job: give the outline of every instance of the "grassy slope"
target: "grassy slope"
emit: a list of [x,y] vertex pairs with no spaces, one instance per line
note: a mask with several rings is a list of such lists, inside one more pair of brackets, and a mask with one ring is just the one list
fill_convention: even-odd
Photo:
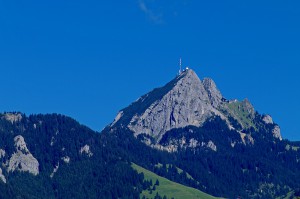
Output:
[[171,181],[165,178],[159,176],[154,173],[147,170],[133,163],[132,162],[132,167],[140,173],[144,173],[145,179],[149,180],[151,179],[154,185],[157,179],[159,180],[159,186],[157,186],[155,191],[153,191],[150,195],[148,190],[144,191],[141,195],[141,198],[144,194],[147,198],[154,198],[154,197],[157,192],[162,196],[166,195],[167,197],[171,199],[172,197],[175,199],[185,199],[189,198],[194,199],[216,199],[216,197],[211,196],[196,189],[179,184]]
[[278,197],[275,199],[291,199],[291,196],[295,193],[293,192],[294,191],[290,192],[285,196]]
[[249,117],[249,114],[245,109],[243,102],[238,102],[238,101],[236,102],[231,102],[228,106],[230,114],[242,124],[244,128],[248,128],[252,127],[256,128],[254,124],[251,119],[247,118]]
[[278,197],[275,199],[283,199],[281,198],[286,199],[300,199],[300,197],[298,196],[294,196],[294,193],[296,192],[292,191],[290,192],[284,197]]

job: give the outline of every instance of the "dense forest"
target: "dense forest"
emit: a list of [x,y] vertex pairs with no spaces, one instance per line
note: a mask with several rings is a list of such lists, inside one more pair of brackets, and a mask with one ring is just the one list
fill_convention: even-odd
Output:
[[[193,138],[207,143],[211,139],[218,147],[216,151],[207,147],[179,148],[177,152],[171,153],[151,148],[140,141],[141,137],[136,138],[128,128],[122,127],[112,129],[108,128],[100,133],[96,132],[68,117],[56,114],[26,116],[22,113],[22,119],[12,122],[7,120],[2,116],[0,122],[0,148],[5,150],[6,154],[1,160],[3,174],[6,178],[6,183],[0,181],[0,198],[116,198],[139,198],[142,191],[149,188],[149,184],[144,179],[143,174],[139,174],[129,165],[133,162],[161,176],[171,180],[200,190],[216,196],[232,198],[240,196],[244,198],[274,198],[274,196],[281,196],[300,187],[299,174],[300,165],[297,158],[300,154],[298,150],[288,150],[286,146],[292,146],[296,149],[300,144],[284,140],[279,142],[272,137],[268,137],[271,127],[263,126],[255,131],[251,131],[256,141],[253,145],[238,143],[239,138],[236,132],[229,129],[225,122],[218,117],[213,118],[205,123],[201,128],[190,126],[184,128],[172,130],[164,135],[161,141],[161,145],[167,145],[171,140],[189,139]],[[15,150],[14,139],[16,135],[22,135],[25,139],[28,149],[39,162],[39,174],[35,176],[27,172],[7,172],[7,162]],[[80,153],[80,149],[88,144],[93,156]],[[51,177],[52,170],[59,164],[57,172]],[[71,162],[67,163],[62,158],[68,156]],[[155,198],[165,198],[159,195]],[[230,144],[236,142],[235,147]]]
[[[72,119],[61,115],[54,114],[50,115],[32,115],[27,118],[24,114],[20,121],[12,123],[4,119],[0,120],[0,148],[5,150],[7,155],[14,153],[14,145],[13,138],[17,135],[22,135],[25,139],[28,149],[39,162],[39,175],[35,176],[26,172],[6,172],[6,170],[2,165],[2,170],[7,179],[7,184],[1,182],[0,189],[1,198],[106,198],[138,198],[143,185],[143,176],[132,169],[126,156],[122,151],[116,150],[109,145],[104,144],[108,142],[102,140],[100,134],[95,132]],[[81,147],[88,144],[93,154],[92,157],[79,153]],[[58,163],[59,167],[53,178],[49,177]],[[67,156],[70,158],[70,163],[66,164],[61,158]],[[9,157],[8,155],[1,159],[4,165]],[[51,145],[51,141],[55,142]]]

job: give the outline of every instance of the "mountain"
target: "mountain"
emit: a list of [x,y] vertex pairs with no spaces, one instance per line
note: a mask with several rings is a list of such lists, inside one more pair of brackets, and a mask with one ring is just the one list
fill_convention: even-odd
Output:
[[[141,198],[145,195],[151,198],[184,198],[183,194],[192,194],[196,198],[212,198],[216,197],[227,198],[275,198],[298,197],[300,182],[300,142],[292,142],[281,137],[279,125],[274,122],[271,116],[258,113],[247,98],[242,101],[225,99],[212,79],[206,78],[201,81],[193,70],[187,69],[164,86],[153,90],[119,112],[114,121],[101,132],[96,132],[69,117],[58,114],[40,114],[27,116],[18,112],[0,114],[0,198],[103,198],[107,199],[122,198]],[[174,189],[177,185],[181,195],[174,196]],[[154,185],[153,177],[159,179]]]
[[[164,86],[153,90],[119,112],[114,120],[104,131],[113,134],[117,132],[119,137],[124,131],[131,133],[135,138],[153,149],[157,149],[161,152],[165,151],[174,158],[167,159],[172,164],[179,167],[193,176],[193,182],[186,179],[176,179],[176,181],[211,194],[215,196],[233,198],[240,196],[246,198],[272,198],[283,195],[292,190],[299,188],[300,184],[298,180],[300,176],[299,149],[299,143],[283,140],[280,131],[280,127],[273,120],[270,115],[263,115],[258,113],[247,98],[242,101],[225,99],[212,79],[206,78],[201,81],[194,71],[190,69],[186,69],[179,75]],[[153,165],[143,165],[151,171],[158,170]],[[168,174],[162,175],[168,178]]]
[[[194,71],[190,69],[186,69],[178,76],[173,80],[161,88],[155,89],[149,93],[143,96],[126,108],[120,111],[111,125],[111,129],[117,126],[126,126],[133,132],[135,136],[145,135],[145,143],[154,147],[169,150],[174,150],[174,147],[170,148],[166,148],[159,144],[161,140],[168,131],[189,126],[201,127],[208,119],[214,116],[218,116],[227,123],[228,128],[235,130],[240,134],[240,140],[234,140],[237,142],[249,143],[254,144],[254,141],[250,133],[245,133],[246,130],[252,128],[257,129],[259,125],[263,126],[268,125],[272,125],[272,135],[280,141],[282,139],[279,126],[273,123],[271,116],[267,115],[261,116],[257,114],[248,99],[242,101],[234,100],[228,100],[224,98],[212,79],[205,78],[202,82],[198,77]],[[146,137],[151,135],[153,142]],[[191,146],[194,143],[190,142]],[[262,117],[259,119],[256,117]]]

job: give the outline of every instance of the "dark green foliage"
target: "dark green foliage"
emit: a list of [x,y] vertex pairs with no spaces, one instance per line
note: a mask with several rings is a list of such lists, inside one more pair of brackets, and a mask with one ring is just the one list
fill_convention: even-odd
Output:
[[[7,184],[0,182],[0,198],[62,198],[101,198],[105,199],[114,198],[139,198],[139,194],[142,189],[143,177],[132,169],[124,153],[117,151],[109,145],[104,146],[106,142],[101,140],[101,135],[80,124],[71,118],[65,116],[54,114],[49,115],[32,115],[28,117],[22,115],[23,119],[13,124],[5,119],[0,119],[0,148],[5,150],[7,154],[12,154],[15,149],[13,140],[15,136],[22,135],[25,139],[28,149],[39,162],[40,175],[34,176],[26,172],[22,172],[5,173],[6,169],[2,168],[7,179]],[[80,153],[80,148],[88,144],[93,154],[92,158]],[[59,168],[52,179],[49,177],[53,169],[59,162]],[[61,158],[66,156],[70,157],[70,164],[65,163]],[[7,156],[1,160],[3,164],[11,155],[5,155]]]
[[159,180],[157,178],[155,185],[158,186],[159,186]]
[[[300,156],[299,151],[286,151],[285,146],[291,142],[285,141],[280,141],[272,136],[272,130],[275,125],[263,125],[258,117],[255,121],[258,130],[250,129],[244,132],[251,135],[255,140],[255,144],[243,144],[239,134],[235,131],[229,130],[227,124],[220,117],[216,117],[206,122],[201,128],[191,126],[180,129],[174,129],[164,135],[159,144],[165,145],[171,140],[180,140],[183,136],[187,140],[193,138],[201,142],[207,143],[211,139],[217,147],[216,152],[206,147],[186,148],[182,148],[176,153],[167,153],[153,149],[140,142],[132,136],[132,132],[126,128],[120,128],[115,130],[109,142],[116,147],[120,147],[132,161],[138,163],[145,168],[171,180],[185,185],[193,187],[210,194],[223,197],[234,198],[238,196],[258,198],[274,198],[274,196],[282,195],[288,192],[288,187],[292,188],[299,187],[300,183],[297,179],[300,179],[300,165],[295,157]],[[180,174],[176,167],[183,169],[185,171]],[[188,172],[194,179],[187,177]],[[160,163],[161,167],[155,166]],[[103,136],[109,134],[104,132]],[[233,148],[231,143],[235,143]],[[273,188],[269,188],[273,184]]]
[[296,189],[295,194],[294,192],[294,196],[299,197],[300,197],[300,189]]
[[235,119],[231,116],[229,114],[228,119],[229,121],[232,126],[237,130],[242,130],[243,129],[240,123]]
[[[295,190],[300,187],[300,166],[299,162],[300,150],[286,150],[286,145],[299,146],[298,142],[280,141],[273,137],[271,132],[274,125],[266,125],[261,122],[261,116],[256,114],[254,122],[257,129],[249,129],[243,132],[249,134],[255,139],[255,145],[241,143],[240,135],[235,131],[228,129],[227,124],[218,117],[210,119],[200,128],[191,126],[179,129],[174,129],[166,133],[160,142],[161,145],[167,145],[170,140],[180,140],[183,136],[187,140],[194,139],[207,144],[211,139],[217,147],[217,151],[213,151],[209,148],[200,146],[193,148],[181,148],[175,153],[169,153],[150,148],[140,141],[143,137],[136,139],[128,128],[120,127],[112,129],[107,128],[100,134],[95,132],[66,116],[52,114],[50,115],[33,115],[28,117],[24,115],[21,121],[12,123],[4,119],[0,119],[0,148],[5,150],[7,155],[0,161],[4,164],[15,150],[13,139],[18,135],[22,135],[25,139],[28,149],[40,163],[40,173],[37,177],[28,173],[14,172],[8,174],[2,164],[2,169],[7,181],[6,185],[0,181],[0,198],[118,198],[138,198],[141,190],[148,190],[153,193],[153,197],[166,198],[155,194],[155,187],[160,186],[158,181],[153,182],[144,180],[143,174],[138,174],[131,168],[130,163],[135,162],[141,166],[173,181],[196,188],[212,195],[233,198],[240,196],[244,198],[272,198],[283,195],[291,190]],[[87,144],[94,155],[90,157],[79,152],[81,147]],[[53,178],[49,178],[53,168],[59,163],[59,168]],[[66,156],[70,157],[70,164],[64,163],[62,158]],[[184,171],[178,172],[178,167]],[[231,143],[235,143],[233,148]]]
[[[285,149],[286,145],[291,143],[287,141],[280,141],[272,136],[272,130],[275,125],[261,125],[257,119],[258,130],[251,129],[244,133],[251,134],[255,141],[254,145],[235,144],[235,148],[231,147],[230,143],[235,142],[242,142],[237,132],[229,130],[224,121],[218,117],[206,123],[202,128],[188,127],[181,129],[175,129],[165,134],[161,142],[162,145],[173,139],[180,139],[184,137],[188,140],[193,138],[199,141],[207,142],[212,139],[218,148],[217,152],[200,147],[184,149],[180,150],[177,155],[177,160],[174,164],[192,175],[195,180],[199,182],[199,184],[183,178],[177,178],[173,171],[171,176],[166,173],[165,177],[199,189],[205,192],[218,196],[233,198],[238,196],[247,197],[252,196],[252,197],[273,198],[289,191],[284,186],[294,188],[300,186],[300,171],[299,173],[300,165],[296,157],[300,155],[298,151],[288,151]],[[271,189],[272,184],[275,185]],[[172,168],[167,171],[172,171]],[[262,190],[261,194],[259,190]]]

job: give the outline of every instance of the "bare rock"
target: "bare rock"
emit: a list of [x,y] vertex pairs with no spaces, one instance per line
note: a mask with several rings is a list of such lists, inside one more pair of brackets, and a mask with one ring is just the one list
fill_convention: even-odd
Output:
[[120,111],[115,118],[112,124],[110,125],[112,126],[116,124],[120,119],[123,115],[123,111]]
[[282,140],[281,131],[280,127],[277,125],[275,125],[274,129],[272,131],[273,137],[274,137],[280,140],[281,141]]
[[1,149],[0,150],[0,158],[1,158],[5,157],[6,153],[5,150]]
[[215,83],[212,79],[208,78],[204,78],[203,82],[202,80],[205,90],[207,91],[208,95],[209,98],[212,106],[216,108],[219,106],[222,101],[222,95],[218,89]]
[[86,145],[80,149],[80,154],[83,154],[84,153],[89,157],[93,156],[93,154],[90,149],[90,146],[88,145]]
[[29,152],[28,147],[27,149],[26,143],[24,139],[20,134],[18,137],[17,135],[14,139],[15,145],[17,151],[23,151],[27,153]]
[[10,123],[14,123],[20,121],[22,119],[22,115],[19,113],[6,113],[4,116],[4,117],[6,120],[12,122]]
[[210,140],[207,144],[206,146],[212,150],[216,152],[217,150],[217,146],[213,143],[214,142]]
[[246,134],[240,131],[239,132],[240,136],[243,144],[246,145],[246,144],[250,144],[254,145],[255,144],[255,140],[253,138],[250,134]]
[[272,117],[269,115],[264,115],[262,120],[267,124],[274,124]]
[[2,172],[2,169],[0,167],[0,179],[5,183],[6,183],[6,179]]
[[25,141],[23,137],[19,135],[14,138],[16,151],[17,152],[13,153],[7,164],[8,166],[7,168],[8,172],[14,172],[15,170],[20,171],[32,173],[34,175],[38,175],[39,173],[39,163],[36,158],[33,157],[33,156],[28,149],[26,145]]
[[66,156],[61,158],[65,163],[69,164],[70,162],[70,157]]
[[[208,93],[204,87],[203,84],[193,70],[188,69],[179,76],[177,81],[173,88],[160,99],[151,104],[141,115],[135,115],[131,120],[128,126],[136,135],[143,133],[151,135],[159,141],[164,133],[172,129],[185,127],[189,125],[200,126],[205,122],[205,120],[213,115],[222,115],[219,111],[212,106],[213,102],[211,102]],[[206,87],[211,88],[211,97],[215,97],[219,94],[215,95],[212,88],[209,85]],[[206,80],[207,84],[213,84],[210,80]]]
[[53,171],[50,175],[50,178],[53,178],[55,173],[58,171],[59,167],[59,161],[58,164],[54,167]]

